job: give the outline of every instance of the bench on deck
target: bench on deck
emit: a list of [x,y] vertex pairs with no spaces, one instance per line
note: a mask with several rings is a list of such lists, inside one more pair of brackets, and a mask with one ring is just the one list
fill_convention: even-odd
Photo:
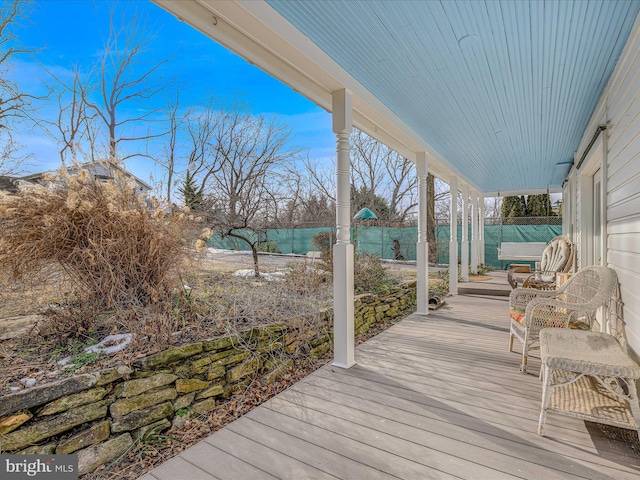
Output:
[[502,242],[498,250],[498,260],[535,261],[540,261],[543,252],[547,245],[547,242]]

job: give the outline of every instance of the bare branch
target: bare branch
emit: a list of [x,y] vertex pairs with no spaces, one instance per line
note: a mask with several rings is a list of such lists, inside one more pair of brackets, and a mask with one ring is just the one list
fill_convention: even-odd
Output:
[[205,134],[206,143],[193,143],[197,148],[192,150],[194,166],[190,172],[197,180],[208,199],[208,204],[212,206],[206,213],[210,226],[228,236],[244,239],[254,253],[254,269],[258,275],[257,253],[258,243],[239,230],[258,231],[265,228],[267,221],[274,222],[277,217],[278,205],[284,195],[279,186],[286,171],[286,164],[298,154],[298,150],[290,145],[290,130],[276,120],[252,115],[244,105],[236,103],[203,113],[197,117],[199,129],[191,129],[193,139],[200,141]]
[[[171,60],[167,58],[153,61],[146,58],[156,34],[147,23],[147,19],[135,11],[129,16],[124,13],[118,17],[113,7],[110,13],[109,33],[105,41],[103,50],[93,74],[97,80],[93,80],[99,94],[95,99],[88,89],[83,99],[90,109],[95,112],[106,128],[108,133],[110,158],[115,159],[124,155],[120,152],[122,143],[142,141],[163,136],[166,132],[141,135],[121,132],[126,125],[144,121],[148,122],[150,117],[161,109],[150,109],[147,102],[166,88],[172,81],[161,78],[161,69]],[[146,111],[139,115],[122,117],[123,106],[134,103],[140,106]],[[146,155],[141,153],[131,153],[125,157]]]

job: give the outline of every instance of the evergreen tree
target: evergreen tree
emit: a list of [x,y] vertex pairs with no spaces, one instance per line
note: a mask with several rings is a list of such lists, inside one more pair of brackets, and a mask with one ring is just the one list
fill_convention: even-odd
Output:
[[506,196],[502,198],[501,211],[501,217],[504,218],[508,217],[514,202],[514,198],[516,198],[517,197],[510,196]]
[[526,205],[524,197],[520,197],[515,200],[511,210],[509,213],[509,217],[526,217]]
[[527,201],[527,216],[534,217],[548,216],[552,216],[557,215],[552,210],[551,205],[550,198],[548,194],[541,194],[537,195],[529,195]]
[[203,199],[203,192],[202,187],[198,188],[196,183],[194,177],[188,169],[186,175],[181,188],[179,188],[180,193],[182,193],[185,205],[191,209],[198,209],[202,205]]
[[522,217],[526,216],[526,206],[525,202],[524,197],[514,196],[505,196],[503,200],[501,212],[503,218],[514,217]]

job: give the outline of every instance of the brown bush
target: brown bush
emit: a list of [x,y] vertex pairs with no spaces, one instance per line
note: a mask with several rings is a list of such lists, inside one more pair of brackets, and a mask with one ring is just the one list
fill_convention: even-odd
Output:
[[355,293],[383,293],[394,288],[398,284],[398,279],[387,270],[378,256],[367,253],[355,255],[354,264],[354,275]]
[[122,178],[108,184],[95,180],[85,171],[80,168],[80,174],[71,176],[65,173],[60,173],[48,179],[46,186],[38,185],[21,190],[18,194],[0,198],[0,265],[16,280],[31,280],[56,265],[63,269],[77,290],[82,292],[83,299],[91,302],[97,307],[145,306],[168,300],[176,286],[180,285],[177,273],[186,256],[186,246],[183,239],[184,219],[177,215],[166,215],[160,210],[150,211],[146,203],[135,191],[135,187]]
[[321,252],[321,260],[319,263],[319,267],[328,272],[333,272],[333,246],[335,242],[335,235],[333,231],[323,231],[316,234],[312,237],[312,246]]

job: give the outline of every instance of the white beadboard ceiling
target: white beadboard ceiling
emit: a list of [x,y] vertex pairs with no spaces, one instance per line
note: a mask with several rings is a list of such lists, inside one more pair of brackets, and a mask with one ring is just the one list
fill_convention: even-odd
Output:
[[393,0],[335,0],[313,1],[267,0],[268,4],[333,59],[463,174],[486,192],[522,191],[560,186],[600,95],[620,55],[640,8],[640,2],[619,0],[560,1],[524,0]]

